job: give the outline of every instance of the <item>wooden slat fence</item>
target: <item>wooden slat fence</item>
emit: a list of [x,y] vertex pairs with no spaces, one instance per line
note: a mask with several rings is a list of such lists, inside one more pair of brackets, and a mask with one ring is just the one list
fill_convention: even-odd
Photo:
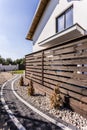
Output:
[[45,87],[51,89],[49,90],[53,90],[57,84],[59,84],[61,92],[61,95],[64,99],[64,96],[68,93],[70,97],[70,104],[72,107],[74,109],[84,114],[85,113],[87,117],[87,36],[85,36],[80,38],[79,38],[69,42],[67,42],[59,46],[58,45],[41,51],[27,55],[26,56],[26,77],[27,79],[31,79],[37,83],[41,85]]

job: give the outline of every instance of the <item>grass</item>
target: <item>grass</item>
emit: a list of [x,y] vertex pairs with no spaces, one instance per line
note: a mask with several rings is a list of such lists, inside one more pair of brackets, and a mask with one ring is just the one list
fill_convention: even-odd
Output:
[[12,74],[23,74],[25,70],[14,70],[16,71],[11,71]]

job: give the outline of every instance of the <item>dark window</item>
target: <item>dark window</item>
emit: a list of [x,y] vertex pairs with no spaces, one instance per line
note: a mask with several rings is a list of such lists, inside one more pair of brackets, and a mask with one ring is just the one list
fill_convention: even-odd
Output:
[[59,33],[60,31],[64,30],[64,15],[61,15],[58,19],[57,24],[58,22],[58,27],[57,25],[58,28]]
[[60,32],[69,27],[73,25],[73,7],[71,7],[62,14],[58,17],[56,19],[56,32]]

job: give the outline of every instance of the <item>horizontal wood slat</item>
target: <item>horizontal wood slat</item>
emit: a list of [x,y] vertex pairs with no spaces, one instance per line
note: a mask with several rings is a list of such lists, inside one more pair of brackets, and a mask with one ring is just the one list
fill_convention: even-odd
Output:
[[58,66],[44,66],[44,70],[46,70],[44,72],[48,70],[49,71],[55,71],[55,72],[63,70],[61,71],[70,71],[77,72],[78,71],[83,72],[87,72],[87,67],[81,66],[82,67],[72,66],[60,66],[56,65]]
[[65,54],[57,55],[52,57],[48,57],[44,58],[44,61],[53,61],[67,59],[72,59],[70,58],[74,59],[81,58],[86,58],[87,56],[87,52],[77,52],[79,53],[75,53]]
[[[42,83],[41,80],[40,80],[33,78],[33,81],[34,81],[41,84]],[[30,80],[32,79],[29,75],[26,75],[26,78]]]
[[85,92],[86,90],[86,88],[78,87],[74,85],[69,84],[58,81],[57,80],[56,84],[53,84],[53,82],[48,83],[47,81],[44,81],[44,85],[48,87],[52,87],[50,88],[54,89],[56,85],[59,85],[59,87],[63,88],[68,91],[68,90],[71,91],[78,93],[84,96],[87,96],[87,92]]
[[[77,73],[73,72],[75,73],[70,72],[66,72],[58,71],[51,71],[47,70],[47,72],[45,69],[44,74],[48,74],[48,76],[51,75],[57,76],[58,79],[58,76],[68,77],[73,79],[82,80],[86,80],[87,79],[87,75],[79,73],[75,72]],[[54,76],[54,78],[55,78],[55,77]]]
[[34,75],[27,73],[27,77],[28,75],[31,79],[35,79],[34,78],[38,80],[41,80],[42,77]]
[[51,75],[48,75],[44,74],[44,77],[48,79],[56,81],[54,80],[58,81],[56,80],[60,81],[65,82],[67,83],[76,85],[81,86],[86,86],[87,88],[87,81],[83,82],[85,81],[80,80],[72,79],[64,77],[55,76]]
[[[81,39],[83,40],[79,39],[81,40],[74,42],[63,45],[57,46],[50,49],[50,48],[46,50],[45,49],[45,54],[49,52],[52,51],[50,52],[57,51],[61,49],[72,47],[74,46],[75,47],[82,45],[87,44],[87,39]],[[50,51],[49,51],[49,50],[50,50]]]
[[31,74],[34,75],[41,77],[42,75],[42,73],[33,72],[29,71],[30,72],[26,71],[27,73],[31,75]]
[[26,68],[26,71],[30,72],[29,71],[38,73],[42,73],[42,70],[41,69],[37,69],[33,68],[35,69],[30,68]]
[[52,65],[50,66],[57,65],[77,65],[81,64],[79,65],[86,64],[87,64],[87,59],[75,59],[73,60],[65,60],[51,61],[46,61],[45,60],[44,65]]
[[32,66],[26,65],[26,68],[35,69],[42,69],[42,66]]

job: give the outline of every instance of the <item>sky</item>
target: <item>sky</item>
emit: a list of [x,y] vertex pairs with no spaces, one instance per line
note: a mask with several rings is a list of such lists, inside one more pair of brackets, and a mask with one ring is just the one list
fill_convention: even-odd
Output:
[[13,60],[17,59],[22,58],[27,54],[31,53],[32,51],[32,42],[28,40],[25,39],[27,33],[31,24],[33,17],[37,7],[39,0],[0,0],[0,55],[4,58],[11,58]]

